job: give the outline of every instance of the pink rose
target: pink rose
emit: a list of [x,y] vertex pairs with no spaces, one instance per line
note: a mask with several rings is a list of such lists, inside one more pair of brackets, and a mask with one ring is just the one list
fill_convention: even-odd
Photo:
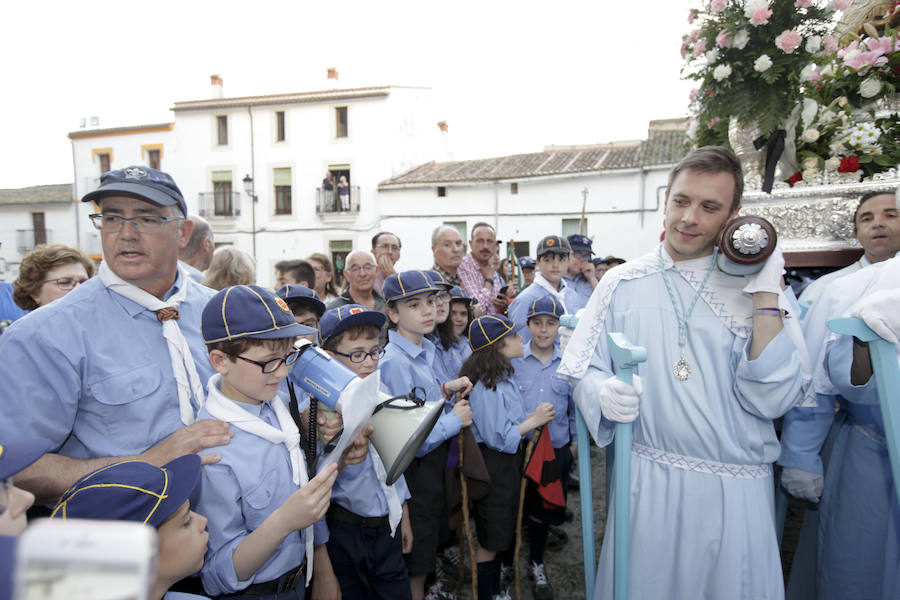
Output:
[[822,79],[821,75],[818,71],[814,71],[809,77],[809,81],[814,82],[820,81]]
[[722,12],[725,8],[728,0],[712,0],[711,4],[710,9],[712,13],[718,13]]
[[812,0],[796,0],[795,3],[795,7],[798,8],[805,8],[810,6],[812,2]]
[[695,45],[693,51],[693,56],[698,57],[704,55],[706,51],[706,45],[704,40],[699,40]]
[[759,8],[754,10],[749,20],[751,25],[758,26],[767,24],[769,19],[772,15],[773,12],[771,8]]
[[695,19],[696,15],[694,10],[690,10],[688,16],[687,20],[688,24],[693,24],[693,23]]
[[721,30],[716,37],[716,43],[719,47],[726,48],[731,45],[731,34],[726,30]]
[[695,42],[698,38],[700,33],[699,29],[696,29],[691,31],[688,37],[689,41],[691,42]]
[[691,90],[689,94],[689,98],[690,100],[694,100],[699,93],[699,89],[695,88]]
[[709,120],[707,124],[709,129],[711,129],[717,125],[720,120],[718,117],[713,117],[713,118]]
[[826,35],[823,40],[823,45],[824,49],[828,52],[835,52],[838,48],[838,42],[836,38],[831,35]]
[[802,42],[802,36],[799,34],[791,30],[786,30],[776,37],[775,42],[776,47],[788,54],[793,53]]
[[851,0],[833,0],[834,6],[836,10],[844,12],[848,10],[852,4]]

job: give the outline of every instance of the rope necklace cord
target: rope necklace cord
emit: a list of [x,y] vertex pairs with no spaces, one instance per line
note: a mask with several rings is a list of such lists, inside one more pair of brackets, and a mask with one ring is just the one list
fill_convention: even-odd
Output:
[[682,310],[666,272],[666,268],[662,256],[662,244],[658,248],[658,259],[662,277],[676,316],[679,333],[679,343],[680,357],[673,367],[673,374],[679,381],[683,382],[690,378],[692,372],[689,364],[685,358],[685,354],[687,327],[687,322],[703,291],[715,267],[719,248],[714,249],[710,266],[700,287],[697,291],[690,305],[686,310]]

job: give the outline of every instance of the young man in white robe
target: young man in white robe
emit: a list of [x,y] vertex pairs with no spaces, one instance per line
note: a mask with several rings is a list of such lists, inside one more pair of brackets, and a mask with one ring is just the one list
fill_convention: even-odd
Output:
[[[602,278],[565,352],[559,373],[580,381],[574,394],[592,435],[601,447],[612,442],[616,423],[634,423],[631,460],[629,598],[657,598],[693,600],[699,598],[782,599],[784,592],[774,521],[772,462],[779,456],[779,444],[771,421],[802,401],[804,379],[798,347],[803,346],[798,327],[788,327],[782,290],[783,255],[777,247],[758,273],[748,276],[729,276],[716,267],[718,233],[739,211],[743,184],[740,163],[730,150],[706,146],[690,153],[670,173],[666,201],[664,242],[644,257],[612,269]],[[605,333],[622,331],[631,343],[647,348],[647,361],[638,366],[632,387],[616,379]],[[610,514],[597,577],[595,598],[613,598],[613,510]]]

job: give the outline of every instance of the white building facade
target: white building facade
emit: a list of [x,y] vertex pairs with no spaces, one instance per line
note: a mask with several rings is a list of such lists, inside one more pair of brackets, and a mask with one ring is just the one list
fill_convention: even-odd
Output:
[[76,223],[78,212],[73,197],[73,184],[59,184],[0,190],[0,267],[0,280],[12,281],[18,273],[18,265],[26,254],[39,244],[52,244],[59,243],[75,247],[79,246],[76,235]]

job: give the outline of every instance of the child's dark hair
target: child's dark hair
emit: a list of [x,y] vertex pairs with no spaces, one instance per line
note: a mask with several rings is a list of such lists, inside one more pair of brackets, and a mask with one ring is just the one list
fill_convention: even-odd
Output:
[[319,317],[315,304],[306,298],[289,298],[284,300],[295,317],[305,312],[311,312]]
[[[454,335],[452,320],[448,314],[448,318],[442,323],[438,324],[436,330],[440,343],[444,350],[449,350],[452,345],[458,342],[460,336]],[[472,310],[471,303],[458,299],[451,299],[450,306],[451,312],[454,302],[463,303],[466,307],[468,319],[467,320],[466,331],[474,319],[474,311]]]
[[244,337],[233,340],[210,343],[206,344],[208,351],[219,350],[228,355],[231,362],[237,362],[234,357],[242,354],[251,348],[258,347],[263,347],[273,352],[282,352],[286,354],[293,345],[295,337],[265,339],[248,337]]
[[492,344],[473,352],[462,365],[459,377],[468,377],[473,385],[481,381],[485,387],[491,390],[496,390],[497,383],[509,378],[513,375],[514,369],[509,359],[502,354],[503,338]]
[[355,340],[362,337],[368,333],[370,337],[374,336],[377,340],[380,334],[380,330],[376,325],[369,323],[362,323],[350,327],[339,333],[330,337],[323,343],[322,348],[327,351],[335,351],[343,339]]
[[387,313],[387,309],[390,309],[397,313],[397,307],[396,309],[397,301],[395,300],[390,300],[386,302],[385,310],[384,311],[387,318],[386,322],[388,330],[397,330],[397,323],[394,322]]

